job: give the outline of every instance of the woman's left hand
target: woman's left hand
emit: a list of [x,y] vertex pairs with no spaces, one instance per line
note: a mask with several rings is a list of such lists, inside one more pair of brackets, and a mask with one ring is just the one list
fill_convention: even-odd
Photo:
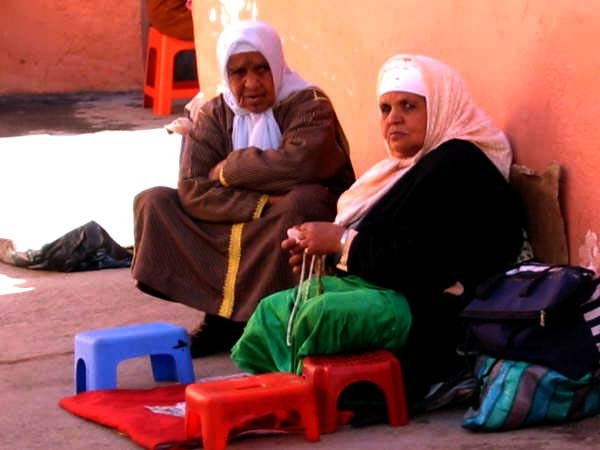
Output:
[[299,226],[299,244],[308,254],[319,254],[319,255],[336,253],[341,251],[340,239],[346,228],[330,222],[306,222]]

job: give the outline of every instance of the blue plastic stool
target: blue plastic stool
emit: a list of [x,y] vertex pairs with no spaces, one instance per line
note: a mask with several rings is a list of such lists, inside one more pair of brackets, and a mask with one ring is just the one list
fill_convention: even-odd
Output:
[[75,336],[75,363],[74,367],[75,393],[103,389],[115,389],[117,384],[117,366],[123,360],[146,355],[150,355],[154,379],[158,381],[178,381],[182,383],[191,383],[195,381],[194,371],[190,351],[188,334],[184,328],[167,323],[157,322],[108,329],[96,330],[79,333]]

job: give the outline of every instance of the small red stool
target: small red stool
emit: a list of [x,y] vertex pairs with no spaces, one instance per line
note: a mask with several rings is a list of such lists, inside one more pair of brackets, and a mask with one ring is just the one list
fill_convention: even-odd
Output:
[[195,49],[194,41],[184,41],[160,33],[157,29],[150,27],[148,37],[145,80],[143,90],[144,94],[143,107],[153,107],[153,113],[157,115],[167,115],[171,113],[172,99],[187,98],[192,98],[198,93],[199,89],[198,81],[189,81],[175,82],[173,73],[175,57],[181,51]]
[[408,423],[408,417],[401,366],[397,358],[390,352],[386,350],[379,350],[373,352],[349,355],[310,356],[303,359],[303,375],[310,381],[314,383],[317,399],[321,429],[321,433],[330,433],[336,431],[338,424],[338,415],[337,404],[339,395],[350,385],[357,382],[371,382],[380,388],[385,395],[387,406],[389,423],[394,426],[404,425]]
[[315,395],[313,384],[302,377],[288,373],[270,373],[261,375],[191,384],[187,386],[185,395],[186,404],[185,428],[188,439],[202,438],[204,449],[215,450],[225,449],[230,431],[254,419],[270,414],[284,417],[291,410],[299,413],[307,441],[318,441],[320,437]]

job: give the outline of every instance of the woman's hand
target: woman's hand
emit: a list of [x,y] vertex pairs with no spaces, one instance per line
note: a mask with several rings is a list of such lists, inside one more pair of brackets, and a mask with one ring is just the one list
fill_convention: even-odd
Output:
[[302,254],[304,253],[321,255],[341,252],[340,239],[346,228],[329,222],[307,222],[293,228],[293,230],[297,230],[297,237],[289,237],[282,242],[281,247],[290,252],[289,262],[295,272],[299,271],[302,261]]
[[205,96],[203,92],[199,92],[196,96],[191,99],[185,106],[184,109],[189,111],[191,121],[196,122],[200,114],[201,107],[206,103]]
[[179,117],[170,123],[164,126],[164,127],[169,134],[175,133],[179,134],[183,136],[188,135],[192,128],[193,128],[193,124],[191,120],[185,117]]
[[220,181],[220,173],[224,164],[224,160],[217,164],[209,171],[208,178],[211,180],[216,181]]
[[[299,230],[299,226],[296,226],[288,230],[288,238],[282,241],[281,248],[290,252],[290,257],[288,261],[294,273],[300,272],[304,252],[304,248],[299,244],[298,238]],[[294,230],[296,233],[290,233],[290,230]]]
[[341,251],[340,240],[345,228],[330,222],[307,222],[299,226],[299,243],[305,250],[308,254],[319,254],[319,255],[335,253]]

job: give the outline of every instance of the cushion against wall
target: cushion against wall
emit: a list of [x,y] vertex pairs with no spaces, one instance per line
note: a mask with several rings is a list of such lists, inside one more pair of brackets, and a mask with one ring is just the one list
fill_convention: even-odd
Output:
[[536,260],[551,264],[567,264],[569,259],[565,224],[559,202],[559,182],[561,169],[559,164],[553,162],[547,166],[546,170],[541,174],[525,166],[515,164],[511,166],[510,182],[519,194],[526,210],[527,230]]

